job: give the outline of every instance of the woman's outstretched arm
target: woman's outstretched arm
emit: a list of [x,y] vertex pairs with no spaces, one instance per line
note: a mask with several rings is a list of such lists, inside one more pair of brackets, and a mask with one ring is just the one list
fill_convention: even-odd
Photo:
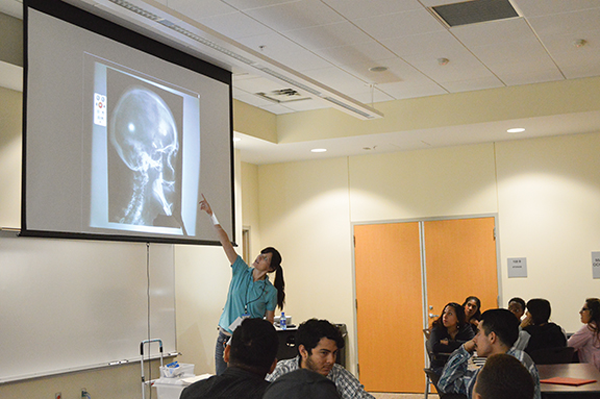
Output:
[[204,195],[202,194],[203,199],[200,203],[200,209],[206,212],[211,218],[216,232],[219,240],[221,244],[231,265],[237,260],[238,255],[230,241],[227,234],[218,221]]

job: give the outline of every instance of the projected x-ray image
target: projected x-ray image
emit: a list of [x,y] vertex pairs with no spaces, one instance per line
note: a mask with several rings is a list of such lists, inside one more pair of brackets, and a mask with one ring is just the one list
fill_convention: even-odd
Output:
[[[181,174],[177,163],[179,153],[178,128],[170,108],[160,96],[153,91],[139,86],[135,86],[126,90],[118,100],[109,117],[109,140],[120,159],[131,172],[131,190],[111,192],[109,215],[111,221],[121,223],[137,225],[166,225],[170,227],[181,227],[174,217],[174,209],[179,199],[177,180]],[[109,169],[115,161],[109,162]],[[111,182],[109,174],[109,188]]]
[[196,234],[197,207],[199,192],[200,164],[200,130],[199,95],[186,89],[88,54],[85,59],[90,83],[86,92],[90,99],[88,113],[92,127],[90,146],[91,150],[90,189],[90,226],[94,228],[133,232],[137,234],[152,234],[192,236]]

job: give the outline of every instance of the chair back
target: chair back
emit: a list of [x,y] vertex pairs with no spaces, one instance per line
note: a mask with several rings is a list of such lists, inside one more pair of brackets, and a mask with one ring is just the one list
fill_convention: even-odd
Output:
[[541,349],[533,351],[529,354],[533,361],[537,364],[559,364],[568,363],[572,362],[574,353],[574,348],[570,347],[556,347],[554,348],[549,348]]

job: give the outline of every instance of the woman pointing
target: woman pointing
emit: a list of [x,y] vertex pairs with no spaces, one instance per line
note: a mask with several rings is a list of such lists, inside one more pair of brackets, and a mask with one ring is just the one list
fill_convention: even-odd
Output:
[[[221,375],[228,366],[223,359],[224,346],[227,342],[236,326],[245,318],[265,318],[272,323],[276,307],[283,309],[285,298],[283,272],[281,265],[281,256],[275,248],[269,247],[263,249],[250,268],[237,253],[231,243],[227,234],[218,221],[204,195],[201,195],[203,199],[200,203],[200,208],[210,216],[219,240],[232,267],[232,276],[225,305],[218,326],[219,332],[215,352],[216,375]],[[275,277],[273,285],[270,281],[267,274],[275,271]]]

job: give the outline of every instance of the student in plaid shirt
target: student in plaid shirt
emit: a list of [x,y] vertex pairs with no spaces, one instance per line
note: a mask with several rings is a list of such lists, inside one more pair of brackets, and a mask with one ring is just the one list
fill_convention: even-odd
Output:
[[310,319],[299,326],[295,341],[299,353],[298,357],[279,361],[273,373],[267,376],[267,381],[273,381],[285,374],[298,369],[308,369],[316,372],[333,381],[342,399],[374,399],[374,397],[365,391],[363,386],[357,378],[340,365],[335,363],[338,351],[344,347],[344,340],[338,328],[326,320]]

